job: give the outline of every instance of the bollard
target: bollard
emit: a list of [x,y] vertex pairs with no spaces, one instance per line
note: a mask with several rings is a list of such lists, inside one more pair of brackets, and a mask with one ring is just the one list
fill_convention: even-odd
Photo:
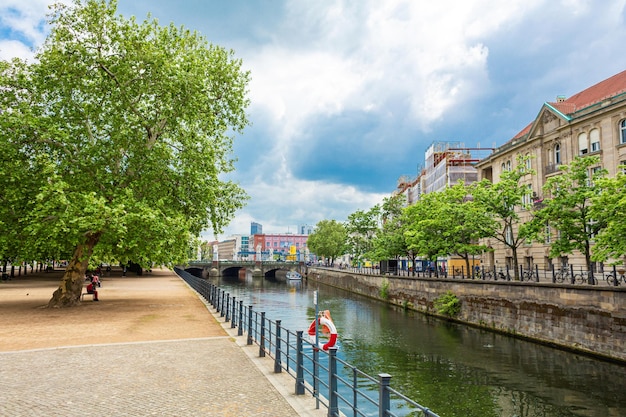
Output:
[[247,341],[247,345],[252,345],[253,343],[253,337],[252,333],[253,329],[253,321],[252,323],[253,315],[253,306],[249,304],[248,309],[248,330]]
[[388,389],[390,384],[391,375],[383,373],[378,375],[380,384],[379,387],[379,417],[387,417],[390,410],[390,394]]
[[226,294],[224,290],[222,290],[221,293],[220,312],[220,317],[224,317],[225,313],[224,310],[225,300]]
[[276,351],[275,352],[274,369],[274,373],[282,373],[281,360],[281,320],[276,320],[276,336],[275,347]]
[[302,337],[304,332],[300,330],[296,332],[297,336],[296,370],[295,395],[302,395],[305,393],[304,376],[304,364],[303,341]]
[[265,348],[264,350],[265,344],[265,312],[261,312],[260,336],[259,351],[259,357],[265,357]]
[[328,373],[329,375],[328,387],[329,389],[328,396],[329,400],[328,411],[328,417],[339,417],[338,400],[338,394],[337,389],[338,385],[337,378],[337,347],[333,346],[328,349],[329,359]]
[[239,323],[238,332],[238,336],[242,336],[243,332],[243,300],[240,300],[239,303],[239,316],[238,325]]

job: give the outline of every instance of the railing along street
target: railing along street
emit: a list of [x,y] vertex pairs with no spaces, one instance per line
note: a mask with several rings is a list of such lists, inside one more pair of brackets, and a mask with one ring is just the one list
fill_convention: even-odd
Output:
[[237,328],[237,336],[247,333],[247,345],[258,344],[260,357],[270,356],[274,361],[274,373],[280,373],[284,371],[294,378],[294,387],[296,395],[310,394],[315,399],[317,408],[321,405],[327,408],[329,417],[349,416],[358,417],[377,415],[381,417],[440,417],[435,413],[390,387],[391,375],[383,373],[373,377],[337,357],[337,347],[332,347],[326,352],[304,337],[302,331],[293,332],[281,326],[281,320],[272,320],[266,317],[265,312],[255,311],[251,305],[244,307],[243,302],[212,283],[192,275],[180,268],[175,268],[176,273],[182,278],[209,303],[213,306],[224,320],[231,323],[231,328]]
[[379,275],[406,277],[463,280],[506,281],[579,285],[579,284],[596,285],[602,284],[612,286],[626,285],[626,275],[624,270],[615,266],[602,266],[590,271],[583,266],[567,264],[560,267],[552,266],[548,269],[541,269],[536,265],[531,268],[519,267],[517,277],[514,269],[506,267],[490,267],[480,266],[468,269],[464,266],[448,269],[427,269],[415,271],[409,268],[391,268],[383,271],[379,268],[374,267],[320,266],[314,268],[329,269],[342,269],[356,274]]

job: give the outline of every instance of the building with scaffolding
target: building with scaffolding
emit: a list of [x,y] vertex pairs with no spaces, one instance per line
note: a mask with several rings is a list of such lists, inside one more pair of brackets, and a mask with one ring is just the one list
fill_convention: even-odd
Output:
[[405,194],[407,206],[417,202],[423,194],[441,191],[462,181],[466,184],[478,181],[478,172],[475,166],[479,161],[493,152],[494,148],[467,147],[461,142],[433,142],[430,147],[426,150],[424,166],[413,180],[406,176],[399,177],[396,194]]

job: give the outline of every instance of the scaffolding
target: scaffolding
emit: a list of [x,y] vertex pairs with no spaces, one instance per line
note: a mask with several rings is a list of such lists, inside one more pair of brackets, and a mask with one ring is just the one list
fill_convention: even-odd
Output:
[[462,142],[434,142],[428,149],[425,154],[426,160],[426,166],[424,172],[423,192],[426,193],[442,191],[444,189],[455,185],[462,181],[466,184],[474,182],[478,180],[478,173],[475,166],[483,157],[494,151],[493,148],[466,148]]

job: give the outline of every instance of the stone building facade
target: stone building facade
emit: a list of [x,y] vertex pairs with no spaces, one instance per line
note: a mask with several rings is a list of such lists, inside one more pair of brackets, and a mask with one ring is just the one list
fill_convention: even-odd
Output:
[[[626,165],[626,70],[567,98],[558,96],[555,102],[547,102],[542,105],[535,119],[514,137],[476,165],[480,179],[488,179],[496,183],[504,170],[514,169],[518,156],[530,156],[529,164],[536,174],[530,175],[523,179],[532,192],[532,202],[539,204],[543,198],[543,187],[549,177],[559,175],[559,165],[568,164],[577,156],[597,155],[601,158],[598,167],[605,168],[610,176],[615,176],[621,165]],[[584,256],[578,253],[563,256],[559,259],[550,259],[549,254],[549,244],[534,243],[520,247],[518,251],[519,263],[526,268],[550,269],[554,265],[584,265]],[[512,265],[512,253],[503,244],[492,239],[486,242],[494,251],[484,256],[483,262],[485,266],[503,267]],[[531,213],[521,212],[522,220],[527,219]]]

